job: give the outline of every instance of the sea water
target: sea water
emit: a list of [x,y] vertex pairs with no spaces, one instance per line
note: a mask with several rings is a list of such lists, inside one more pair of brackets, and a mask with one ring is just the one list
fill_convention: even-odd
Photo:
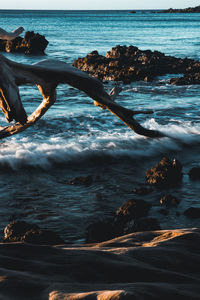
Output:
[[[133,193],[134,188],[145,182],[145,170],[151,167],[164,156],[178,159],[183,165],[183,182],[179,187],[168,190],[157,190],[152,194],[143,198],[153,205],[149,216],[158,218],[162,229],[198,226],[198,221],[188,219],[183,216],[184,210],[191,206],[199,206],[199,183],[189,181],[188,172],[191,167],[200,165],[199,85],[173,86],[168,84],[169,75],[165,75],[150,82],[137,82],[122,86],[123,90],[117,99],[118,103],[130,109],[151,109],[155,112],[151,115],[138,115],[137,120],[147,128],[156,129],[168,134],[171,138],[151,139],[137,135],[110,113],[94,106],[92,100],[83,93],[66,85],[60,85],[57,89],[57,100],[41,120],[22,133],[0,141],[0,224],[2,229],[12,220],[22,220],[37,224],[42,228],[54,230],[68,242],[84,242],[86,226],[94,221],[112,215],[125,201],[136,197]],[[44,56],[4,53],[6,57],[17,62],[31,64],[44,59],[57,59],[72,64],[74,60],[96,50],[103,55],[116,45],[133,45],[143,50],[157,50],[173,56],[200,60],[200,14],[165,14],[149,11],[139,11],[135,14],[125,11],[5,11],[0,11],[0,26],[9,32],[20,26],[24,27],[26,31],[33,31],[45,36],[49,43]],[[42,100],[41,96],[36,87],[27,85],[19,88],[23,104],[28,114],[32,113]],[[181,200],[178,208],[171,208],[167,217],[159,214],[160,207],[159,200],[162,195],[170,192]],[[67,184],[71,178],[89,174],[95,179],[91,186]],[[110,82],[104,86],[108,92],[114,87],[114,82]],[[0,116],[1,126],[6,125],[2,112]]]

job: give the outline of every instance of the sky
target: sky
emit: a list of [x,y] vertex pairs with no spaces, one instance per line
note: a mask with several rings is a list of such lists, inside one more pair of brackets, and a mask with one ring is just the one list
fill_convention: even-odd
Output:
[[200,5],[200,0],[97,0],[58,0],[54,1],[50,0],[0,0],[0,9],[48,9],[69,10],[73,9],[76,10],[81,9],[79,10],[100,9],[125,9],[129,10],[140,9],[166,9],[171,7],[174,8],[179,8],[192,7]]

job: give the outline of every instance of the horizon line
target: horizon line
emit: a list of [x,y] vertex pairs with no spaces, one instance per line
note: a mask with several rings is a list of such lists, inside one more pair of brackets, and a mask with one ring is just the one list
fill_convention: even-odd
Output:
[[[133,11],[150,10],[167,10],[171,8],[171,7],[169,8],[149,8],[133,9],[135,8],[127,9],[94,9],[48,9],[40,8],[42,9],[36,8],[38,9],[34,8],[3,8],[1,9],[0,7],[0,11],[10,10],[14,10],[18,11],[22,10],[33,11],[31,10],[38,11],[42,11],[40,10],[47,11]],[[172,8],[175,9],[177,8]],[[178,8],[181,9],[183,8]]]

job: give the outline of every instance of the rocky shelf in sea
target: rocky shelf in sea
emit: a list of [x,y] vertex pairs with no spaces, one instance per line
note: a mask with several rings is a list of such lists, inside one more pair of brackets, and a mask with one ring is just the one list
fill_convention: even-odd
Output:
[[25,34],[24,38],[23,38],[19,36],[12,40],[4,40],[0,39],[0,51],[8,52],[9,53],[11,52],[29,54],[44,54],[44,52],[49,42],[48,42],[44,36],[39,34],[40,33],[35,33],[32,31],[27,31]]
[[171,8],[167,10],[162,11],[162,13],[200,13],[200,6],[195,6],[197,7],[190,7],[182,9],[175,9]]
[[142,80],[147,81],[151,81],[158,76],[162,76],[168,74],[183,74],[183,76],[181,77],[169,79],[169,83],[176,85],[200,84],[200,62],[192,59],[184,58],[177,58],[172,56],[168,56],[161,52],[148,50],[141,50],[134,46],[123,46],[117,45],[107,52],[105,56],[99,54],[98,51],[93,51],[86,56],[75,60],[73,65],[78,68],[101,80],[114,81],[121,81],[124,83],[128,83]]

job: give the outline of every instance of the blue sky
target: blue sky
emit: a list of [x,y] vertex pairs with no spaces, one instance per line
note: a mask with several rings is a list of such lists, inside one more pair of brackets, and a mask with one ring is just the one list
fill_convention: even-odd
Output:
[[195,6],[200,5],[200,0],[140,0],[98,0],[100,1],[92,0],[58,0],[54,1],[50,0],[0,0],[0,9],[67,9],[126,9],[163,9],[172,7],[175,8],[183,8],[191,6],[191,7]]

